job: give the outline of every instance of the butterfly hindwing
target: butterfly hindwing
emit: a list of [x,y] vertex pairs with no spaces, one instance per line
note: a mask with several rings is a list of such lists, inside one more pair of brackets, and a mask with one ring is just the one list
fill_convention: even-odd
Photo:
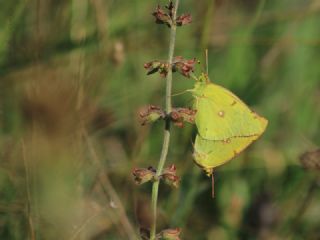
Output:
[[224,140],[208,140],[204,139],[198,134],[196,137],[194,147],[194,152],[193,156],[196,163],[207,172],[208,176],[212,173],[212,169],[225,163],[235,157],[254,141],[258,138],[258,136],[242,137],[235,137]]

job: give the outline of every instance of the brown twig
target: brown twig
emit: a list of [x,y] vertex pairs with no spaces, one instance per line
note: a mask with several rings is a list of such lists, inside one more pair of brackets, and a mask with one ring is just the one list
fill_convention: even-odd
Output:
[[115,204],[117,207],[118,212],[120,219],[120,221],[127,235],[129,240],[134,240],[138,239],[137,235],[128,218],[122,203],[109,178],[108,174],[104,171],[103,172],[103,167],[99,159],[95,149],[86,131],[84,130],[83,129],[83,134],[87,144],[93,162],[96,166],[97,168],[101,170],[99,177],[99,179],[104,188],[107,192],[110,198]]
[[22,155],[25,171],[25,178],[27,197],[27,201],[26,210],[28,219],[30,235],[30,239],[35,240],[35,234],[33,220],[31,214],[31,194],[30,189],[29,170],[26,158],[26,153],[24,140],[22,139],[21,138]]

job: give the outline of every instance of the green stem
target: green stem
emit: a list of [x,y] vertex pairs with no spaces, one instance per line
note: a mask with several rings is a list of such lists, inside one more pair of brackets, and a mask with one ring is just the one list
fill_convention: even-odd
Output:
[[[150,236],[150,240],[156,240],[156,231],[157,209],[157,205],[159,185],[159,178],[162,173],[167,157],[169,147],[170,139],[170,120],[167,119],[165,123],[164,135],[162,149],[157,169],[157,180],[153,183],[152,192],[152,222]],[[169,114],[172,110],[171,96],[172,94],[172,69],[173,68],[169,67],[166,80],[166,99],[165,97],[166,113]],[[176,33],[176,26],[174,22],[171,27],[169,47],[168,62],[170,66],[172,65],[175,45]],[[175,0],[175,8],[173,16],[173,19],[176,19],[177,11],[179,3],[179,0]]]

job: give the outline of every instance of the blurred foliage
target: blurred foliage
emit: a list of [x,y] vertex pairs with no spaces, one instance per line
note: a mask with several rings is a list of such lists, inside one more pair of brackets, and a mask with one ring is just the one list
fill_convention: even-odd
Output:
[[[160,1],[135,0],[125,1],[103,0],[46,0],[0,1],[0,239],[134,239],[139,227],[148,228],[150,223],[150,185],[135,186],[130,171],[135,167],[155,166],[161,150],[163,123],[141,127],[136,113],[145,104],[164,104],[164,80],[156,76],[146,76],[143,63],[156,59],[166,59],[168,43],[168,28],[155,25],[151,13]],[[320,204],[319,173],[303,169],[299,161],[299,155],[319,147],[320,140],[320,27],[320,0],[254,0],[206,0],[200,1],[184,0],[178,12],[190,12],[193,16],[193,24],[178,29],[176,54],[189,58],[197,57],[201,62],[196,73],[204,70],[203,51],[209,48],[209,73],[211,80],[230,89],[269,121],[268,129],[262,138],[233,161],[216,170],[216,198],[211,200],[211,182],[192,162],[193,125],[183,129],[173,128],[168,164],[175,163],[183,181],[177,191],[161,185],[159,207],[159,230],[168,227],[182,227],[182,239],[274,239],[319,239]],[[194,81],[174,74],[174,92],[178,93],[192,87]],[[192,97],[188,93],[173,97],[174,106],[191,106]]]

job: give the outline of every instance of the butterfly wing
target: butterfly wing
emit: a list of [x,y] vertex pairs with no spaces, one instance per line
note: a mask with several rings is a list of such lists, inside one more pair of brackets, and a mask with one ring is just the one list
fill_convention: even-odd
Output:
[[232,137],[249,137],[260,136],[264,131],[267,125],[268,121],[253,111],[235,95],[228,90],[218,85],[210,83],[207,83],[195,96],[196,100],[195,103],[195,109],[197,109],[196,120],[195,119],[198,130],[201,137],[208,140],[225,140]]
[[203,138],[198,134],[195,141],[194,148],[194,152],[193,156],[196,163],[202,168],[206,171],[207,175],[211,175],[214,168],[223,164],[227,162],[236,156],[252,143],[255,140],[260,136],[239,137],[235,137],[224,140],[207,140]]

